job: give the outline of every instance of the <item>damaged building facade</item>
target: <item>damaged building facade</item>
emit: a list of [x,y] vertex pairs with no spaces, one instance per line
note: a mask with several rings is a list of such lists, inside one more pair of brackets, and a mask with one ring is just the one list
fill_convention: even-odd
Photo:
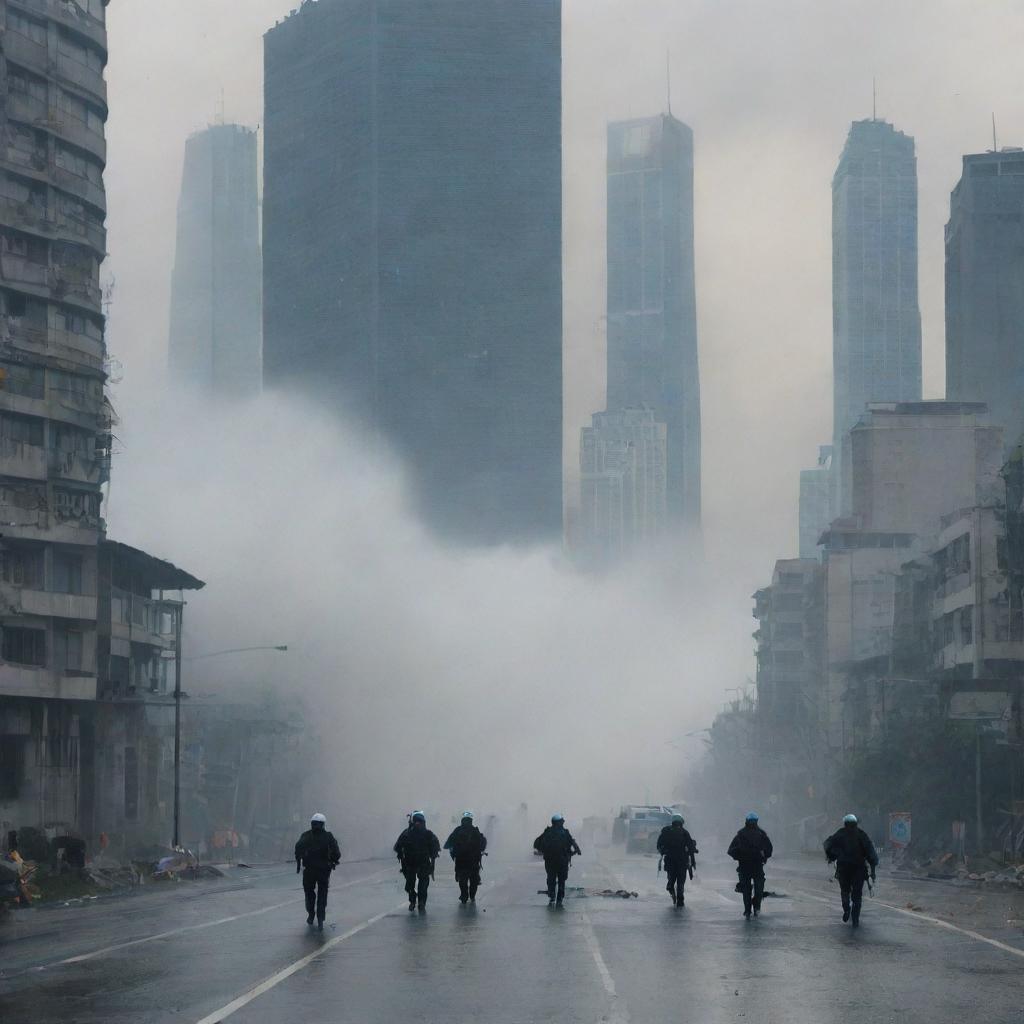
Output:
[[[1024,602],[1020,599],[1024,557],[1019,526],[1024,488],[1018,453],[1004,462],[1003,431],[982,403],[941,401],[871,403],[845,438],[845,486],[851,514],[833,520],[818,541],[816,558],[777,561],[771,584],[755,594],[757,658],[756,699],[750,712],[752,740],[763,765],[761,797],[780,814],[779,834],[794,842],[806,835],[808,822],[828,819],[866,798],[857,772],[901,730],[929,731],[961,723],[960,741],[975,743],[978,778],[984,763],[1009,765],[1013,779],[1021,774],[1013,752],[1022,743],[1020,681],[1024,673]],[[968,799],[970,847],[1011,842],[1012,821],[979,786],[977,799]],[[875,828],[885,828],[880,809],[861,807]]]
[[[203,583],[169,563],[107,538],[102,512],[103,488],[109,477],[115,416],[105,393],[107,359],[100,267],[106,253],[104,172],[106,161],[106,0],[8,0],[0,5],[0,419],[0,842],[10,830],[30,828],[82,837],[91,855],[105,842],[114,853],[130,853],[171,840],[174,766],[174,695],[181,654],[182,595]],[[273,710],[262,723],[252,707],[212,712],[183,699],[183,841],[199,846],[214,827],[258,832],[293,817],[281,794],[295,780],[271,780],[265,767],[297,733],[291,712]]]

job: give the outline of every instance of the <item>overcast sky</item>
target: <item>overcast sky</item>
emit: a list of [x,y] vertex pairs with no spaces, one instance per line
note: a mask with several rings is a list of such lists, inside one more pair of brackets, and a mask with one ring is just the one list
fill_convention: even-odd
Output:
[[[1024,6],[1016,2],[936,0],[824,3],[819,0],[564,0],[566,463],[573,466],[578,428],[603,404],[604,350],[600,322],[604,309],[604,124],[610,119],[658,113],[665,107],[665,51],[671,52],[673,111],[695,130],[697,278],[703,413],[705,522],[709,554],[735,575],[738,601],[770,573],[772,557],[795,555],[798,470],[814,462],[817,444],[829,441],[831,404],[830,179],[851,120],[871,116],[872,76],[878,82],[878,114],[916,138],[920,189],[920,270],[926,396],[939,396],[943,386],[942,240],[949,193],[959,174],[961,155],[991,147],[991,113],[995,111],[1001,144],[1024,143]],[[158,384],[165,358],[175,210],[185,136],[224,112],[229,120],[260,123],[262,35],[296,0],[118,0],[109,7],[109,258],[106,270],[116,281],[108,347],[125,366],[119,393],[139,395]],[[121,432],[131,445],[131,421]]]

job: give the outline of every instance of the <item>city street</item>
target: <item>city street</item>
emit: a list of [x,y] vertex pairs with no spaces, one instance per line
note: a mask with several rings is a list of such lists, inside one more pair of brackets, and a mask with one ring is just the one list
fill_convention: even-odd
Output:
[[685,1021],[873,1024],[951,1021],[1019,1022],[1024,945],[1019,925],[976,932],[891,903],[884,876],[857,933],[841,924],[836,888],[827,885],[825,870],[794,862],[769,871],[768,890],[786,895],[767,899],[760,920],[744,921],[728,861],[703,864],[681,911],[670,907],[653,859],[604,854],[575,861],[569,884],[592,890],[623,887],[640,892],[639,900],[571,895],[562,911],[547,908],[540,863],[486,864],[485,885],[476,907],[460,908],[447,861],[441,861],[426,914],[409,914],[394,864],[383,860],[342,865],[334,878],[326,932],[307,931],[297,876],[287,867],[240,870],[221,884],[183,883],[174,892],[154,892],[23,914],[0,933],[0,1019],[12,1022],[256,1022],[319,1020],[334,1022],[636,1022]]

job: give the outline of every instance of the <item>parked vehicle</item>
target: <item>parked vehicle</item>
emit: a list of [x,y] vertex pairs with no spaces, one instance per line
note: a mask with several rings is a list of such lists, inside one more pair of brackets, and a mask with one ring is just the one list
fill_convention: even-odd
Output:
[[680,811],[682,805],[624,805],[613,824],[613,842],[624,842],[628,853],[656,853],[657,838],[663,827],[671,822],[672,814]]

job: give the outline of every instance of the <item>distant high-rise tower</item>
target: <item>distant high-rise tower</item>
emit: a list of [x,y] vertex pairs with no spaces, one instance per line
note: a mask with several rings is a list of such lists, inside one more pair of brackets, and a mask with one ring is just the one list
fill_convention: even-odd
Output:
[[959,401],[982,401],[988,404],[993,420],[1004,429],[1004,440],[1009,447],[1018,444],[1024,431],[1024,150],[1014,149],[964,156],[962,177],[951,195],[950,217],[946,230],[946,370],[948,398]]
[[259,232],[256,131],[239,125],[218,123],[191,136],[186,143],[178,213],[176,254],[172,282],[169,348],[169,366],[174,381],[196,391],[217,397],[246,397],[260,392],[262,373],[261,266]]
[[607,177],[607,298],[608,341],[607,409],[649,408],[667,428],[667,504],[670,524],[699,527],[701,510],[700,399],[694,265],[693,139],[691,129],[668,114],[650,118],[613,123],[608,126]]
[[429,523],[455,538],[484,543],[556,539],[562,527],[561,3],[555,0],[321,0],[303,5],[265,36],[264,381],[268,388],[290,389],[373,426],[405,460],[419,508]]
[[827,529],[831,520],[831,479],[832,445],[820,446],[817,466],[813,469],[800,471],[799,509],[799,559],[817,559],[819,555],[818,547],[820,538]]
[[843,440],[871,402],[919,401],[921,397],[921,332],[918,296],[917,188],[914,140],[886,122],[873,119],[853,122],[833,180],[833,360],[834,364],[833,515],[844,515],[849,507],[847,454]]

